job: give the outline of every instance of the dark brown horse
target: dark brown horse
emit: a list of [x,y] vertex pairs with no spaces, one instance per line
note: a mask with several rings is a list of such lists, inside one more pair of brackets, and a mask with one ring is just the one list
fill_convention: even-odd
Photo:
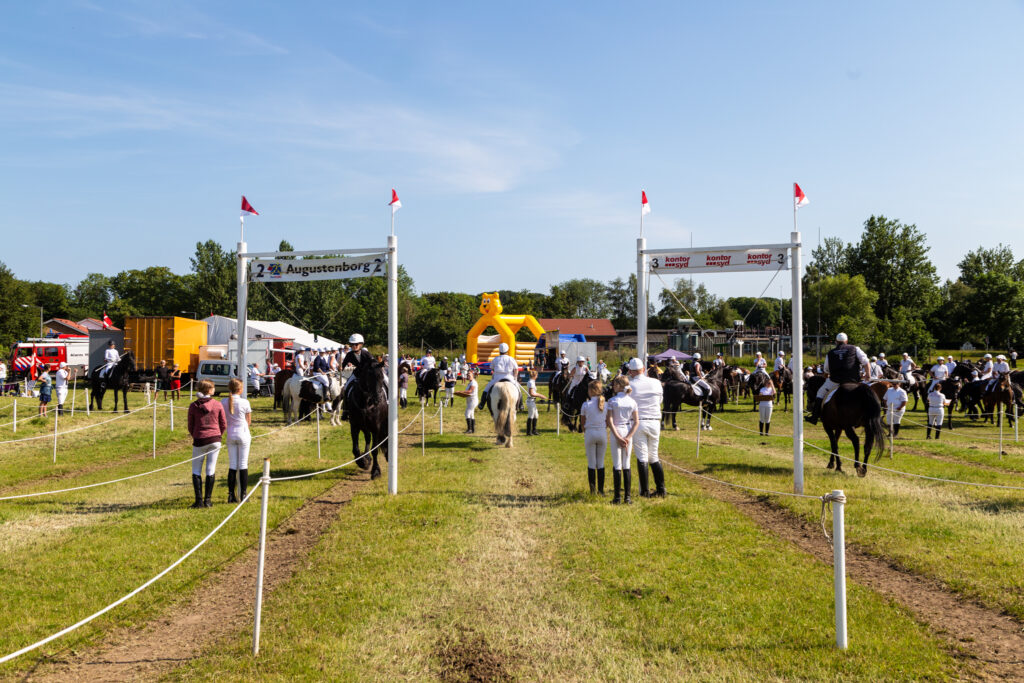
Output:
[[91,392],[89,406],[101,411],[104,393],[108,390],[112,391],[114,396],[114,404],[112,409],[115,413],[118,408],[118,392],[122,395],[123,412],[128,413],[127,396],[130,386],[131,377],[136,373],[136,366],[134,357],[131,351],[126,351],[117,363],[103,379],[99,377],[102,366],[93,369],[90,374]]
[[277,409],[281,405],[283,389],[288,379],[290,379],[296,372],[292,369],[284,369],[275,374],[274,379],[274,396],[273,409]]
[[[378,454],[387,437],[388,425],[388,394],[384,379],[383,362],[374,362],[365,365],[356,371],[356,379],[346,399],[346,409],[350,426],[353,456],[358,458],[357,465],[362,469],[370,469],[372,480],[382,475],[378,462]],[[365,452],[360,449],[360,435],[363,435]],[[384,448],[385,461],[388,449]]]
[[[881,418],[882,411],[879,400],[868,384],[842,384],[834,393],[829,401],[822,406],[821,413],[822,425],[830,441],[831,451],[827,468],[842,472],[841,459],[838,454],[839,436],[844,432],[853,445],[855,456],[855,470],[859,476],[864,477],[867,471],[866,464],[873,448],[877,448],[879,453],[885,448],[884,429]],[[859,426],[865,429],[864,454],[863,465],[860,460],[860,440],[856,430]]]
[[777,389],[776,394],[776,404],[781,399],[784,405],[783,410],[788,410],[793,388],[793,377],[792,372],[788,367],[784,367],[774,371],[771,375],[774,384]]
[[[994,424],[1000,424],[1004,410],[1007,416],[1007,420],[1010,427],[1014,426],[1013,407],[1015,397],[1013,386],[1008,375],[1002,375],[990,389],[986,389],[981,397],[984,408],[983,422],[990,421]],[[998,413],[998,421],[996,416]]]
[[550,411],[552,404],[559,405],[562,401],[562,394],[569,381],[569,377],[568,366],[562,364],[561,370],[553,374],[549,380],[548,386],[549,390],[549,400],[547,410]]

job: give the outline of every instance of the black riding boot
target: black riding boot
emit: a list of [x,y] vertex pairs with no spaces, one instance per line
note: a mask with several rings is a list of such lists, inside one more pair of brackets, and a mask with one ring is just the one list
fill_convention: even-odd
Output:
[[638,462],[637,464],[639,483],[639,496],[643,498],[650,498],[650,493],[649,488],[648,463]]
[[537,429],[538,418],[534,418],[533,417],[532,424],[533,435],[539,435],[539,433]]
[[941,425],[935,427],[935,440],[939,440],[941,432]]
[[234,503],[238,502],[235,496],[235,488],[237,473],[237,471],[233,469],[229,469],[227,477],[227,483],[229,489],[227,503]]
[[650,463],[650,467],[653,477],[655,485],[655,496],[663,498],[666,496],[664,472],[662,465],[659,460],[659,462]]
[[470,418],[466,418],[466,421],[467,429],[464,434],[468,434],[472,433],[472,429],[471,420]]
[[475,434],[475,417],[470,419],[470,433]]
[[588,476],[589,490],[591,495],[594,495],[596,492],[596,470],[592,468],[588,468]]
[[821,407],[821,399],[816,397],[812,403],[811,408],[811,415],[805,419],[812,424],[817,424],[819,418]]
[[613,477],[614,495],[611,504],[621,504],[621,496],[622,474],[621,470],[615,469],[613,472]]
[[764,434],[765,436],[769,435],[770,429],[770,422],[766,422],[765,424],[764,422]]
[[212,507],[212,495],[215,479],[215,475],[208,475],[205,480],[205,489],[204,493],[203,506],[207,508]]
[[238,497],[240,502],[244,500],[247,494],[248,468],[242,468],[237,471],[238,477],[239,496]]
[[759,421],[759,435],[764,435],[764,423]]
[[626,504],[632,504],[631,493],[631,469],[623,469],[623,502]]
[[893,433],[894,437],[898,436],[900,429],[901,425],[900,424],[897,424],[893,425]]
[[604,494],[605,469],[602,467],[597,469],[597,488],[599,496]]
[[194,509],[204,507],[203,503],[202,478],[200,475],[192,474],[192,481],[195,498],[195,502],[189,507]]
[[927,426],[929,427],[926,427],[926,439],[930,439],[931,437],[931,426]]

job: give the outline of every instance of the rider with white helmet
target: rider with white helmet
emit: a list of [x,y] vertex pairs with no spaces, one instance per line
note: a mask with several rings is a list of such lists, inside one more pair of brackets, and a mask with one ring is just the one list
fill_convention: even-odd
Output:
[[870,364],[870,375],[871,379],[882,379],[883,377],[882,368],[879,364],[877,356],[872,356]]
[[817,393],[811,408],[811,415],[806,419],[813,424],[817,424],[823,401],[834,389],[845,383],[857,383],[870,376],[870,362],[866,354],[858,347],[848,343],[848,336],[841,332],[836,336],[836,346],[827,354],[824,365],[824,372],[827,378]]
[[907,386],[912,388],[916,383],[916,379],[912,371],[918,367],[908,353],[904,352],[902,355],[902,360],[900,361],[899,372],[901,377],[907,382]]
[[991,390],[994,385],[1001,379],[1003,375],[1010,373],[1010,366],[1003,354],[996,355],[996,362],[993,366],[992,378],[986,390]]
[[878,365],[884,368],[888,367],[888,361],[886,360],[885,353],[881,352],[878,355]]
[[489,393],[492,387],[496,382],[505,381],[514,382],[518,388],[518,363],[508,355],[509,351],[509,345],[503,341],[498,347],[499,355],[491,363],[492,377],[485,387],[483,394],[483,403],[489,406]]
[[935,364],[931,367],[930,372],[932,380],[928,388],[928,393],[931,393],[936,386],[949,377],[949,371],[945,363],[945,356],[938,356]]
[[785,352],[780,349],[774,362],[774,371],[779,371],[786,367],[785,356]]
[[420,369],[418,375],[418,380],[421,381],[427,372],[435,367],[435,363],[436,361],[432,353],[432,350],[428,348],[420,362]]
[[[697,352],[693,354],[693,359],[691,365],[691,374],[690,381],[693,386],[703,392],[699,395],[708,396],[711,392],[711,387],[705,379],[705,372],[701,363],[701,354]],[[706,429],[710,430],[711,426],[707,424]]]
[[[358,333],[353,333],[349,339],[350,349],[341,363],[342,372],[351,366],[354,370],[346,382],[343,393],[347,397],[352,385],[357,379],[357,375],[362,369],[371,367],[374,360],[372,355],[364,346],[364,337]],[[341,418],[348,419],[347,400]],[[386,386],[389,378],[385,372],[383,379]]]
[[761,372],[767,375],[767,362],[760,351],[757,351],[754,364],[755,368],[754,373]]
[[576,364],[571,371],[571,378],[566,391],[567,393],[571,393],[580,383],[584,378],[590,375],[589,370],[586,365],[586,357],[581,355],[582,356],[578,356]]
[[986,353],[983,358],[984,362],[983,362],[979,379],[984,380],[988,380],[992,379],[994,365],[991,353]]

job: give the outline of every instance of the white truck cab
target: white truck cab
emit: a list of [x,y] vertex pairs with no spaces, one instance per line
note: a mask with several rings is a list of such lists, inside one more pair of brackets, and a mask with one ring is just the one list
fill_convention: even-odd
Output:
[[[227,392],[228,382],[232,377],[237,377],[237,362],[225,360],[201,360],[198,366],[195,377],[196,383],[206,379],[213,382],[215,389],[214,394],[216,395],[222,392]],[[248,385],[246,394],[253,395],[257,394],[257,388],[252,378],[247,377]]]

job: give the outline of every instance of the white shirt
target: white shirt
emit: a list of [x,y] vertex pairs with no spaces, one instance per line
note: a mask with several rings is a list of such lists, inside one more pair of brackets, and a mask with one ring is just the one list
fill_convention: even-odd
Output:
[[780,356],[776,358],[774,364],[774,368],[776,371],[780,370],[785,367],[786,364],[784,358]]
[[6,379],[7,373],[7,368],[6,364],[0,361],[0,380]]
[[872,378],[879,379],[883,377],[882,369],[881,366],[876,363],[870,363],[870,377]]
[[585,421],[585,432],[592,433],[602,434],[606,433],[606,412],[608,408],[608,403],[603,410],[598,407],[600,397],[592,397],[584,403],[581,410],[581,414]]
[[431,355],[427,355],[422,358],[420,362],[421,364],[421,371],[426,371],[431,369],[435,367],[435,358]]
[[107,348],[104,354],[104,359],[106,363],[117,363],[120,359],[120,355],[116,348]]
[[467,403],[474,402],[478,401],[478,386],[477,381],[474,379],[468,383],[465,391],[471,394],[465,398],[467,398]]
[[937,380],[943,380],[947,378],[949,373],[947,367],[943,364],[936,363],[932,368],[932,373],[933,377]]
[[70,373],[66,368],[62,368],[57,370],[56,377],[55,386],[57,389],[66,388],[68,385],[68,380]]
[[589,371],[586,365],[581,365],[577,364],[572,370],[572,379],[573,383],[577,383],[589,374]]
[[758,357],[755,362],[755,367],[758,368],[766,368],[767,364],[766,360],[762,357]]
[[517,380],[518,370],[518,365],[511,357],[506,354],[502,354],[495,358],[491,365],[493,376],[493,383],[507,378],[508,379]]
[[878,361],[878,365],[879,365],[884,368],[888,367],[888,363],[885,358],[880,358]]
[[908,358],[901,361],[900,366],[900,372],[905,374],[911,372],[914,365],[913,360]]
[[892,406],[894,410],[898,410],[900,406],[905,404],[908,400],[908,396],[905,390],[899,387],[891,387],[884,394],[883,399],[887,406]]
[[631,426],[633,413],[638,410],[636,402],[622,391],[606,403],[606,413],[612,415],[612,422],[617,426],[625,426],[628,433],[628,426]]
[[250,436],[249,427],[244,416],[252,412],[249,401],[239,396],[234,396],[235,412],[233,416],[230,411],[230,403],[232,399],[229,397],[221,400],[223,407],[227,423],[226,435],[228,438],[235,437],[246,437]]
[[632,389],[631,399],[638,409],[640,419],[661,419],[661,406],[663,394],[663,387],[660,381],[641,374],[634,378],[630,378],[630,385]]
[[536,398],[531,395],[536,392],[536,381],[532,378],[528,380],[527,387],[527,400],[529,404],[535,404]]
[[951,360],[946,364],[947,371],[951,376],[957,366],[956,361],[952,360]]
[[939,390],[934,390],[928,394],[929,412],[936,411],[936,412],[949,403],[949,401]]
[[992,375],[993,367],[993,362],[990,360],[983,365],[981,379],[990,379]]
[[996,373],[1007,373],[1011,370],[1009,364],[1005,361],[999,361],[994,365],[993,370]]

